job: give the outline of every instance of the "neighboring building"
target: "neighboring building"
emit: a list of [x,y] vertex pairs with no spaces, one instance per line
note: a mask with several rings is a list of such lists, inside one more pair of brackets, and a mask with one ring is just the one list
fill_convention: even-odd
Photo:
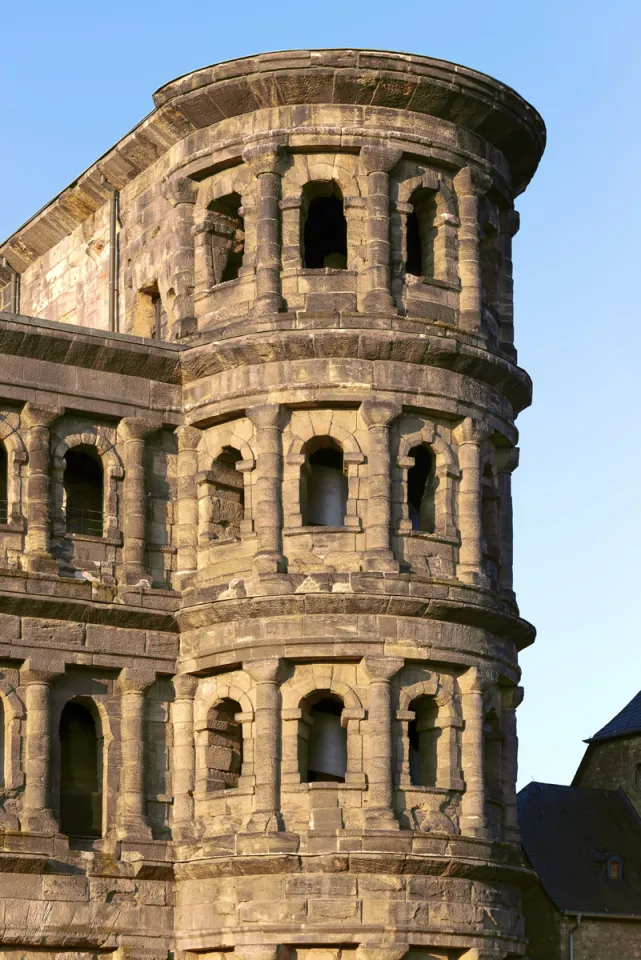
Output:
[[529,960],[634,960],[641,957],[641,821],[639,814],[641,787],[641,694],[637,695],[617,716],[588,741],[588,748],[571,787],[531,782],[518,796],[519,822],[524,849],[540,880],[523,893]]
[[198,70],[161,88],[150,115],[1,246],[4,310],[0,317],[0,642],[0,694],[5,730],[0,849],[2,959],[184,958],[259,960],[504,960],[525,954],[520,889],[532,879],[523,862],[517,825],[515,711],[520,701],[518,652],[534,640],[533,627],[520,618],[512,587],[511,474],[518,461],[516,415],[530,402],[531,385],[513,346],[511,241],[519,222],[512,203],[533,176],[544,146],[543,121],[516,93],[486,76],[442,61],[393,53],[332,50],[268,54]]

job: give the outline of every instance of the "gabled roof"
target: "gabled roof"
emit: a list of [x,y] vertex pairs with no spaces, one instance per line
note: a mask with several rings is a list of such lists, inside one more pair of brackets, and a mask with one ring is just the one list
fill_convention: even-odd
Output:
[[[608,791],[532,782],[518,794],[519,825],[524,849],[547,895],[560,912],[641,917],[641,821],[622,790]],[[615,855],[623,860],[623,880],[607,880],[606,866],[608,857]]]
[[641,690],[621,711],[592,737],[587,740],[588,743],[629,736],[641,733]]

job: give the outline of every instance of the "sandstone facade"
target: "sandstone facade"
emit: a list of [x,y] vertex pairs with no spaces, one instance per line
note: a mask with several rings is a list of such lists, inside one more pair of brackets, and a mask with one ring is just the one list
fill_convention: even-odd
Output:
[[511,241],[519,225],[513,202],[535,171],[545,141],[542,120],[515,92],[481,74],[428,58],[362,51],[295,51],[220,64],[188,75],[158,90],[152,114],[1,247],[0,396],[1,699],[5,728],[0,849],[4,956],[207,957],[391,960],[506,960],[525,953],[519,890],[532,879],[522,862],[516,817],[516,709],[520,701],[518,651],[533,641],[533,628],[520,618],[512,587],[511,473],[518,463],[516,416],[530,401],[531,385],[513,346]]

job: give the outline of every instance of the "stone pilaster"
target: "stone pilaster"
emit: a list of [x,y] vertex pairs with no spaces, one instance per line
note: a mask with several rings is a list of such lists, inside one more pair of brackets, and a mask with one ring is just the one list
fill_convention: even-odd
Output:
[[202,437],[202,431],[190,426],[181,426],[176,431],[178,442],[177,518],[177,570],[174,576],[174,586],[179,589],[182,581],[196,572],[198,547],[198,491],[197,484],[198,462],[198,446]]
[[25,686],[26,728],[25,778],[24,805],[21,820],[22,829],[32,832],[50,835],[58,832],[58,827],[52,811],[51,784],[51,757],[52,735],[51,710],[51,688],[54,678],[64,671],[64,665],[41,665],[31,660],[26,660],[20,672],[21,683]]
[[393,810],[392,754],[393,750],[391,696],[391,678],[402,669],[404,662],[402,658],[378,657],[366,657],[363,662],[369,676],[369,700],[368,723],[369,757],[367,806],[365,810],[367,828],[382,829],[400,829]]
[[391,498],[391,462],[389,440],[390,425],[401,412],[401,406],[391,401],[383,400],[365,400],[361,406],[361,414],[368,428],[369,449],[368,454],[368,487],[366,534],[366,568],[372,570],[398,571],[399,566],[390,548]]
[[255,490],[254,524],[257,537],[257,552],[254,559],[254,570],[258,573],[269,573],[285,571],[285,559],[283,555],[283,533],[282,487],[283,465],[282,434],[284,423],[283,408],[277,404],[262,404],[247,408],[246,414],[255,426],[256,477]]
[[245,662],[242,667],[257,684],[256,699],[254,749],[255,799],[254,810],[247,827],[249,832],[273,832],[281,829],[280,812],[280,775],[281,753],[280,714],[280,684],[284,676],[282,660],[275,658]]
[[385,147],[362,147],[360,154],[361,163],[367,174],[368,191],[367,196],[367,292],[364,299],[364,306],[367,311],[380,312],[394,309],[390,286],[390,207],[389,173],[402,156],[402,150]]
[[482,279],[479,218],[481,197],[490,189],[492,182],[488,176],[476,168],[464,167],[453,180],[458,201],[460,225],[459,230],[459,274],[461,283],[459,325],[465,331],[478,334],[482,333]]
[[487,828],[485,800],[484,761],[484,708],[483,699],[484,681],[477,668],[471,668],[458,680],[462,695],[462,707],[464,726],[462,741],[462,763],[465,788],[461,803],[461,831],[463,835],[485,838],[488,834]]
[[148,434],[158,428],[159,424],[144,419],[126,418],[118,426],[124,442],[124,457],[125,473],[123,493],[124,499],[123,581],[127,584],[138,584],[147,574],[145,567],[147,501],[147,492],[145,472],[145,439]]
[[502,717],[503,749],[502,755],[503,815],[503,831],[502,840],[507,843],[520,844],[520,837],[518,823],[516,785],[518,773],[518,745],[516,711],[523,699],[524,692],[521,686],[513,686],[502,689]]
[[512,493],[512,474],[518,465],[519,459],[519,448],[504,448],[497,451],[497,463],[499,494],[498,517],[500,556],[500,563],[499,582],[501,591],[514,599],[513,582],[513,516]]
[[258,183],[256,215],[256,288],[257,296],[255,309],[258,314],[270,314],[282,310],[284,305],[281,293],[280,273],[281,267],[281,238],[280,215],[282,145],[274,140],[247,147],[243,154],[243,159],[249,166]]
[[50,514],[51,490],[50,477],[51,473],[50,432],[51,424],[65,412],[63,407],[45,407],[27,403],[21,415],[21,425],[27,429],[26,442],[28,457],[27,494],[26,502],[27,522],[27,531],[25,548],[27,569],[34,571],[58,574],[58,564],[50,552]]
[[121,754],[122,760],[118,800],[117,835],[119,839],[134,840],[149,840],[152,836],[146,816],[145,789],[145,695],[147,690],[156,679],[155,673],[145,670],[132,670],[127,668],[121,672],[117,683],[121,694]]
[[518,212],[512,208],[499,212],[499,251],[500,255],[499,274],[499,341],[501,349],[516,362],[516,351],[514,347],[514,323],[512,241],[519,228],[520,220]]
[[454,430],[458,445],[458,455],[461,472],[459,491],[459,525],[461,542],[457,575],[460,580],[482,587],[487,585],[487,578],[483,569],[482,491],[481,460],[481,449],[491,432],[489,426],[484,422],[467,418]]
[[194,797],[196,774],[196,757],[194,733],[194,700],[198,687],[198,678],[188,674],[180,674],[173,678],[175,697],[172,708],[173,747],[172,784],[174,799],[172,814],[172,833],[174,840],[187,840],[196,838]]
[[172,304],[173,322],[170,339],[178,339],[196,332],[197,324],[194,312],[194,296],[195,274],[193,233],[194,207],[197,197],[197,183],[185,177],[176,177],[165,184],[165,196],[173,207],[173,221],[171,233],[171,245],[167,260],[168,271],[172,286],[176,294]]

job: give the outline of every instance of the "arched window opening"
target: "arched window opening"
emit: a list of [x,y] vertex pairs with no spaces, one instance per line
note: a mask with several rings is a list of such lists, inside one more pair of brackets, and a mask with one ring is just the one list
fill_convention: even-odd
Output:
[[237,279],[242,268],[245,248],[245,228],[242,213],[242,199],[238,193],[234,192],[212,202],[209,206],[211,229],[211,243],[214,283],[218,284]]
[[242,460],[242,454],[235,448],[226,445],[212,465],[211,475],[213,486],[211,501],[211,522],[210,535],[213,540],[231,539],[240,535],[240,525],[244,517],[244,491],[243,476],[236,468],[236,464]]
[[0,442],[0,523],[8,523],[8,490],[9,486],[8,469],[8,458],[5,444]]
[[406,273],[412,275],[429,279],[433,278],[435,274],[434,265],[434,250],[436,235],[435,219],[436,215],[436,194],[424,187],[414,191],[410,199],[412,209],[408,214],[406,224]]
[[435,533],[435,491],[436,487],[435,460],[433,453],[426,445],[422,444],[412,448],[409,452],[409,456],[414,458],[414,465],[409,469],[407,481],[408,487],[408,501],[409,515],[413,530],[431,533]]
[[500,562],[500,548],[498,522],[499,495],[491,463],[486,463],[483,470],[482,479],[482,528],[485,550],[486,571],[494,583],[498,577]]
[[306,762],[302,763],[301,778],[304,782],[331,782],[344,783],[347,767],[347,732],[341,721],[344,703],[339,697],[323,691],[316,694],[313,701],[308,700],[308,711],[312,722],[308,740]]
[[95,722],[91,712],[81,704],[73,701],[66,704],[62,712],[59,730],[61,758],[60,791],[60,820],[62,833],[74,837],[99,837],[102,833],[102,775]]
[[499,271],[501,258],[500,254],[498,233],[492,224],[487,222],[482,229],[480,241],[480,258],[484,301],[490,309],[496,309],[498,296]]
[[501,771],[502,761],[502,739],[499,722],[496,713],[492,710],[487,715],[484,725],[484,781],[488,800],[499,804],[502,799],[502,775]]
[[343,525],[347,507],[348,491],[348,482],[344,472],[343,450],[331,437],[313,438],[306,446],[307,461],[301,473],[301,510],[304,525],[337,526]]
[[103,537],[103,470],[100,458],[93,447],[74,447],[65,454],[64,486],[66,505],[66,532],[91,536]]
[[347,222],[344,215],[343,198],[339,186],[333,181],[315,181],[305,185],[303,192],[303,203],[301,208],[304,266],[308,268],[322,268],[347,269]]
[[208,738],[206,762],[208,770],[207,790],[219,790],[236,788],[242,772],[243,754],[242,725],[238,718],[242,711],[241,705],[237,701],[228,698],[221,701],[209,710],[207,721]]
[[409,738],[409,758],[410,778],[412,786],[421,786],[432,787],[437,785],[438,769],[438,741],[442,732],[438,725],[438,705],[432,697],[422,695],[411,702],[409,709],[415,713],[415,718],[409,724],[408,730]]

